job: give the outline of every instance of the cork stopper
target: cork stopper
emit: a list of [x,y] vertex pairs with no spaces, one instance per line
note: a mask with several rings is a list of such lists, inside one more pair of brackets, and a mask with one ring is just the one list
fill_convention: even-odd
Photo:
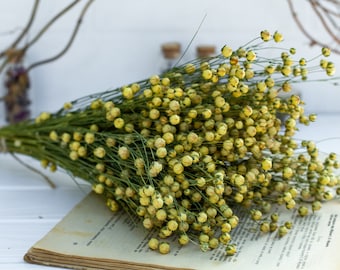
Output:
[[164,58],[169,59],[175,59],[179,57],[181,52],[181,46],[179,43],[175,42],[170,42],[168,43],[164,43],[161,48],[162,48],[162,51]]
[[212,45],[200,45],[199,47],[198,45],[196,49],[197,55],[200,59],[201,58],[208,57],[214,55],[216,51],[216,47]]

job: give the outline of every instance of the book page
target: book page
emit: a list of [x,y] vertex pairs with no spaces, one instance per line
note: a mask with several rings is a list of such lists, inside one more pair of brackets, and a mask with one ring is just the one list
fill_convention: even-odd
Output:
[[[281,221],[289,220],[293,222],[293,227],[287,235],[279,239],[276,233],[263,234],[254,228],[254,223],[241,217],[239,226],[232,232],[233,242],[237,244],[238,252],[233,256],[226,256],[223,248],[205,252],[200,251],[199,247],[193,244],[182,247],[176,244],[176,238],[170,239],[173,243],[170,255],[162,255],[148,248],[148,239],[153,236],[154,232],[145,230],[139,223],[123,211],[115,214],[108,210],[102,198],[95,194],[91,193],[78,205],[40,241],[33,246],[35,250],[46,250],[57,254],[64,254],[74,259],[84,257],[88,257],[104,263],[98,264],[94,263],[96,269],[115,269],[107,266],[109,261],[114,261],[121,265],[121,269],[145,269],[132,267],[131,265],[145,264],[149,270],[153,266],[157,269],[169,269],[173,268],[188,269],[227,269],[250,269],[254,270],[273,269],[299,269],[317,270],[321,269],[336,270],[340,264],[340,257],[336,255],[340,247],[340,201],[333,201],[325,203],[320,211],[303,218],[299,217],[292,211],[285,211],[280,216]],[[129,267],[123,268],[124,262],[129,263]],[[98,268],[100,265],[106,265],[106,268]]]

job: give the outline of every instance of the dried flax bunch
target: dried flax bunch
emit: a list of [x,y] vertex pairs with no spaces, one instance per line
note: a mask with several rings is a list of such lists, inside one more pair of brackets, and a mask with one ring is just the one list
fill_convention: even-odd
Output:
[[[113,90],[91,95],[65,104],[61,110],[53,114],[44,112],[34,120],[7,126],[0,129],[0,137],[6,151],[30,156],[41,161],[42,165],[53,170],[60,168],[91,183],[95,192],[105,197],[109,208],[113,211],[122,209],[140,217],[143,227],[157,231],[157,237],[150,239],[149,247],[163,254],[170,252],[170,246],[166,239],[174,234],[182,246],[194,241],[204,251],[223,246],[229,256],[237,251],[230,234],[240,221],[235,210],[241,208],[248,212],[256,227],[263,232],[277,232],[280,237],[288,232],[292,224],[278,220],[278,215],[270,210],[273,204],[283,205],[288,209],[296,209],[297,214],[303,216],[320,209],[322,203],[340,194],[339,180],[334,171],[340,166],[334,152],[321,160],[315,143],[311,141],[298,141],[293,139],[299,123],[307,125],[317,117],[313,114],[308,116],[304,114],[303,102],[298,95],[290,94],[283,99],[281,92],[290,93],[293,83],[307,80],[307,74],[323,71],[328,75],[333,75],[335,70],[333,63],[325,59],[331,52],[325,47],[320,56],[309,61],[303,58],[294,60],[295,49],[282,49],[277,57],[268,58],[265,54],[283,39],[278,31],[272,35],[267,31],[262,31],[260,37],[235,50],[225,45],[221,50],[221,54],[210,58],[196,60],[174,68],[159,76],[153,76],[145,80]],[[279,115],[284,115],[286,120],[280,120]]]

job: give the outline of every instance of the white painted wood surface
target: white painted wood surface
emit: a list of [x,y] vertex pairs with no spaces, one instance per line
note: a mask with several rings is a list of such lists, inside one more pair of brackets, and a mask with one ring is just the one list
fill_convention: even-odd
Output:
[[[56,268],[34,265],[29,264],[23,261],[23,257],[26,251],[37,241],[41,238],[79,202],[90,190],[89,186],[80,181],[77,185],[67,174],[59,172],[52,174],[42,169],[40,170],[48,175],[56,184],[57,188],[51,189],[42,178],[42,177],[19,164],[8,154],[0,154],[0,269],[12,270],[45,269],[61,269]],[[309,127],[301,127],[301,131],[297,134],[296,138],[311,139],[318,141],[328,139],[318,144],[320,150],[326,152],[332,151],[340,154],[340,124],[339,126],[340,115],[320,115],[316,123],[312,123]],[[32,161],[31,159],[23,158],[24,161],[33,166],[40,168],[38,162]]]

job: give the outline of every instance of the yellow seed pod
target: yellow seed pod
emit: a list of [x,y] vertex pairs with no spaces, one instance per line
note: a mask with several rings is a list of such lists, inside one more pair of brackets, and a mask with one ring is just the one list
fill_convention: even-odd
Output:
[[224,232],[219,236],[219,240],[222,244],[226,244],[230,242],[229,241],[231,240],[231,235],[229,233],[225,232]]
[[122,90],[122,94],[124,98],[128,99],[128,100],[133,98],[134,97],[134,93],[132,89],[129,87],[124,87]]
[[110,147],[114,147],[116,144],[116,140],[114,138],[108,137],[105,142],[106,142],[106,146]]
[[275,31],[275,34],[274,32],[273,37],[274,41],[278,43],[282,41],[283,39],[283,35],[277,31]]
[[77,151],[79,157],[85,157],[87,155],[87,151],[85,147],[83,146],[81,146]]
[[250,211],[251,215],[251,218],[256,221],[261,220],[262,216],[262,212],[258,210],[254,209]]
[[228,58],[232,55],[233,51],[232,48],[226,45],[222,47],[221,51],[222,55],[226,58]]
[[262,40],[266,42],[270,40],[271,39],[271,35],[269,31],[265,30],[261,31],[260,35]]
[[183,167],[182,163],[178,162],[175,164],[174,164],[173,168],[173,172],[178,175],[183,173],[184,169],[184,165]]
[[175,114],[173,115],[171,115],[169,119],[169,122],[173,125],[178,125],[180,123],[181,119],[179,115]]
[[157,109],[154,109],[150,110],[149,114],[149,118],[153,120],[155,120],[159,118],[160,117],[160,113]]
[[165,242],[163,242],[159,244],[159,250],[160,254],[166,254],[170,253],[170,247],[169,243]]
[[49,133],[49,137],[52,141],[57,142],[59,139],[59,137],[56,131],[54,130]]
[[122,129],[123,128],[125,123],[124,119],[120,118],[116,118],[114,121],[114,124],[115,128],[120,129]]
[[336,70],[334,66],[333,67],[333,63],[328,63],[326,69],[326,74],[329,76],[333,76],[335,74]]
[[39,115],[39,119],[42,121],[45,121],[49,119],[50,119],[51,115],[51,114],[47,112],[43,112]]
[[215,106],[218,108],[222,108],[225,104],[226,103],[225,99],[221,96],[217,96],[214,101],[215,102]]
[[308,215],[308,211],[309,212],[307,207],[305,206],[301,206],[298,208],[298,212],[300,216],[304,216]]
[[96,157],[100,158],[104,158],[106,154],[106,152],[104,148],[102,147],[98,147],[94,149],[93,153]]
[[151,85],[155,85],[159,84],[160,80],[159,76],[158,75],[154,75],[150,77],[149,81]]
[[126,160],[130,157],[130,153],[128,148],[124,146],[120,146],[122,147],[119,147],[118,152],[119,157],[124,160]]
[[72,141],[69,145],[70,150],[77,151],[80,146],[80,143],[77,141]]
[[159,196],[158,196],[152,199],[152,206],[156,209],[160,209],[162,208],[164,204],[164,200]]
[[215,133],[211,131],[207,131],[205,134],[205,137],[204,137],[206,141],[211,142],[215,140]]
[[175,96],[176,97],[182,97],[184,94],[184,92],[182,88],[178,87],[175,88],[175,94],[174,92]]
[[174,142],[174,136],[171,132],[167,132],[163,134],[162,138],[165,140],[166,144],[172,144],[170,143]]
[[267,78],[266,78],[265,82],[268,88],[271,88],[275,86],[275,80],[273,78],[269,77]]
[[213,74],[213,72],[209,69],[205,69],[204,71],[203,69],[202,76],[205,80],[208,80],[212,78]]
[[331,192],[327,191],[323,193],[323,199],[328,200],[334,199],[333,198],[333,194]]
[[84,139],[87,144],[91,144],[94,143],[95,139],[95,137],[93,133],[91,133],[87,132],[85,135]]
[[162,105],[162,99],[158,97],[154,97],[151,101],[152,104],[156,107],[158,107]]
[[269,75],[274,73],[276,69],[275,68],[273,65],[269,65],[265,67],[265,72],[269,74]]
[[151,238],[148,242],[148,247],[153,250],[157,250],[159,247],[159,243],[158,239],[154,238]]
[[165,210],[163,209],[158,209],[155,215],[157,219],[157,220],[161,221],[165,221],[167,217],[167,214]]
[[71,135],[68,133],[63,133],[61,136],[61,138],[62,142],[67,143],[69,143],[71,139]]
[[246,54],[246,59],[251,62],[255,61],[256,59],[256,53],[253,51],[248,51]]
[[181,158],[181,162],[184,167],[188,167],[192,165],[193,163],[193,159],[190,155],[186,155]]
[[149,98],[151,98],[153,95],[153,93],[151,89],[145,89],[143,92],[144,97]]
[[212,111],[209,109],[204,109],[201,114],[202,114],[202,115],[205,119],[209,119],[212,115]]
[[155,84],[157,85],[152,85],[151,88],[153,93],[157,95],[160,95],[162,91],[163,88],[162,87],[160,84]]
[[79,142],[80,141],[82,140],[83,136],[80,132],[75,131],[73,134],[73,138],[74,140]]
[[222,67],[218,67],[217,71],[217,75],[221,77],[224,77],[227,73],[227,69],[225,67],[221,66]]
[[271,169],[272,167],[272,160],[270,158],[266,158],[261,162],[261,166],[263,170],[267,171]]
[[68,110],[72,109],[73,106],[71,102],[66,102],[66,104],[65,102],[63,106],[64,110]]
[[255,75],[254,70],[252,69],[246,69],[245,74],[245,78],[248,80],[252,79]]
[[102,101],[100,100],[95,100],[91,102],[90,107],[90,108],[94,110],[98,109],[102,107]]
[[47,168],[50,163],[47,159],[42,159],[40,162],[40,163],[43,168]]
[[324,59],[321,59],[320,62],[320,66],[322,69],[326,69],[328,64],[328,61]]
[[240,68],[236,70],[235,75],[236,77],[240,79],[244,79],[246,74],[244,69]]
[[308,61],[304,58],[301,58],[299,61],[299,65],[302,66],[306,66],[307,62]]
[[169,86],[171,81],[170,80],[168,77],[165,77],[161,79],[161,84],[164,86]]
[[178,239],[178,243],[181,245],[187,245],[189,243],[190,239],[188,235],[186,234],[181,234]]
[[99,194],[103,194],[103,193],[105,189],[103,184],[95,184],[92,186],[92,190],[96,193]]
[[165,158],[167,155],[167,149],[165,147],[161,147],[159,148],[158,148],[156,152],[156,156],[160,158]]
[[163,147],[167,146],[166,145],[166,141],[162,138],[160,137],[154,140],[154,147],[158,148]]
[[288,76],[292,73],[292,68],[290,66],[286,66],[286,65],[282,67],[281,70],[281,74],[287,77]]
[[267,88],[267,86],[265,82],[263,81],[261,81],[256,84],[257,90],[261,93],[263,93]]
[[186,65],[184,69],[186,73],[190,74],[194,73],[196,69],[194,64],[193,64],[190,63]]
[[330,56],[331,52],[331,50],[329,48],[325,47],[323,47],[322,50],[322,55],[326,57]]
[[169,105],[169,109],[175,112],[180,110],[181,107],[179,102],[177,100],[173,100],[171,101],[170,101]]

